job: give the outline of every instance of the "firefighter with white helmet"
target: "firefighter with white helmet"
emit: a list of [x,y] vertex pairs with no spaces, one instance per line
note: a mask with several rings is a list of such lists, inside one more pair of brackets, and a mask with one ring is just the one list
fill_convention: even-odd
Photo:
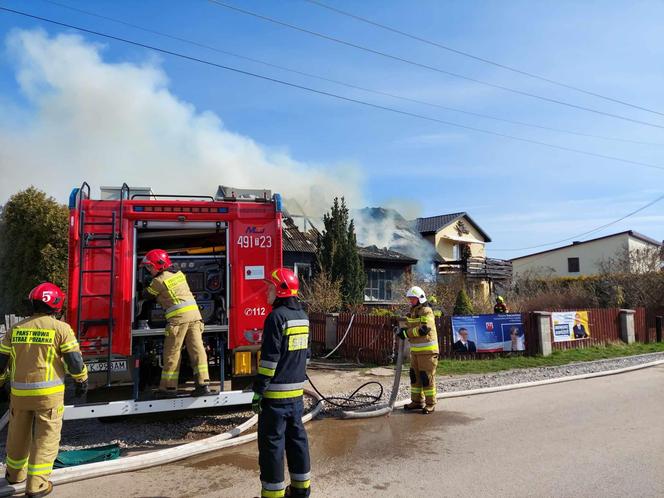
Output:
[[[262,339],[260,362],[253,388],[252,408],[258,415],[258,438],[260,477],[262,485],[261,497],[275,498],[284,497],[310,497],[310,459],[307,434],[301,419],[303,415],[303,388],[306,378],[306,362],[309,352],[309,319],[298,298],[299,280],[292,270],[285,268],[278,268],[271,272],[267,282],[267,300],[273,309],[265,320]],[[291,484],[286,486],[284,475],[284,451],[286,455]]]
[[161,249],[152,249],[144,257],[140,265],[146,268],[153,278],[143,294],[144,299],[154,298],[164,310],[167,323],[163,348],[163,364],[158,396],[163,397],[171,397],[177,394],[180,364],[180,357],[183,344],[185,344],[197,382],[193,395],[200,396],[210,393],[209,384],[208,361],[202,338],[204,327],[200,310],[190,289],[185,275],[180,271],[174,272],[170,271],[172,263],[168,253]]
[[12,485],[26,480],[26,496],[31,497],[47,496],[54,489],[49,479],[58,452],[64,407],[65,376],[68,372],[76,382],[76,396],[82,396],[87,390],[87,370],[83,361],[77,340],[71,327],[53,316],[62,311],[65,295],[59,287],[51,283],[41,283],[28,294],[35,314],[13,326],[6,334],[0,344],[0,378],[2,383],[9,379],[11,387],[9,424],[6,447],[6,479]]
[[428,302],[424,290],[417,286],[413,286],[406,292],[406,296],[411,306],[410,310],[405,318],[400,321],[398,336],[404,339],[408,338],[410,344],[411,360],[410,376],[411,386],[411,402],[404,407],[405,410],[420,410],[424,415],[434,412],[436,401],[436,387],[435,374],[438,362],[438,343],[434,312]]

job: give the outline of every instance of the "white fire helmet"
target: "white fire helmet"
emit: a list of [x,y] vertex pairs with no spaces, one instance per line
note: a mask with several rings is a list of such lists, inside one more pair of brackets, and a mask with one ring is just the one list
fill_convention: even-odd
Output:
[[425,303],[427,299],[425,293],[422,288],[421,288],[417,286],[412,286],[406,293],[406,297],[409,298],[413,297],[418,299],[420,304]]

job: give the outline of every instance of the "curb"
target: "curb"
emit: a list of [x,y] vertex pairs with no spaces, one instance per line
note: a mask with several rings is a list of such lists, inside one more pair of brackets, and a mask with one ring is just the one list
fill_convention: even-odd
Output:
[[[540,386],[594,378],[615,375],[643,369],[664,364],[664,360],[658,360],[656,361],[623,368],[592,373],[575,375],[542,380],[484,388],[461,391],[455,391],[438,394],[436,399],[444,399],[501,392]],[[409,399],[397,401],[394,408],[401,407],[409,403]]]

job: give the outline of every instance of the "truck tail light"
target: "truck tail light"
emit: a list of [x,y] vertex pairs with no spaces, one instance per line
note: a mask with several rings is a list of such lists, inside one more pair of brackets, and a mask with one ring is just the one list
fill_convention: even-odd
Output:
[[251,359],[252,354],[251,351],[244,351],[240,352],[236,352],[234,355],[233,375],[251,375],[252,371],[252,363]]

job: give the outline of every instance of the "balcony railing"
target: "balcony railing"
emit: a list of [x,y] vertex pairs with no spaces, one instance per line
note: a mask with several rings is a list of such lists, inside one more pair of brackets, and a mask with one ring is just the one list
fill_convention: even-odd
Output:
[[461,273],[468,278],[477,279],[486,279],[496,281],[503,281],[512,279],[512,262],[507,260],[488,258],[479,258],[475,257],[462,260],[447,261],[438,265],[438,274],[443,275],[457,274]]

